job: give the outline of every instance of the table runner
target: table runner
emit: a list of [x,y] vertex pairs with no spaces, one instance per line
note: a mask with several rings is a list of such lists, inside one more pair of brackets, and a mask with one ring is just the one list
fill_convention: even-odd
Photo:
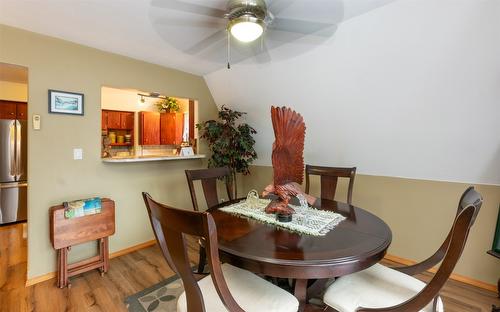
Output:
[[229,213],[252,218],[266,223],[275,225],[292,231],[315,236],[324,236],[342,221],[346,219],[345,217],[337,213],[330,211],[316,209],[311,207],[290,205],[295,211],[291,222],[281,222],[277,221],[275,215],[265,213],[265,207],[270,203],[270,199],[259,199],[251,201],[244,200],[219,209],[220,210]]

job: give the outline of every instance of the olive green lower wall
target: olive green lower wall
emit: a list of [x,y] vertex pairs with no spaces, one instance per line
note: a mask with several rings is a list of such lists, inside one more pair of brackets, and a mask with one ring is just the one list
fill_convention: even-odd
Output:
[[[5,26],[0,25],[0,62],[27,66],[29,71],[28,98],[29,127],[28,134],[28,172],[29,178],[28,201],[28,277],[33,278],[55,270],[56,258],[49,240],[49,207],[67,200],[98,196],[108,197],[116,200],[116,233],[110,240],[111,253],[150,240],[153,236],[141,196],[141,191],[147,191],[161,201],[176,206],[191,209],[191,203],[183,169],[204,167],[206,162],[198,160],[170,161],[127,164],[105,164],[100,160],[101,86],[107,86],[160,92],[167,95],[197,99],[199,103],[199,121],[217,117],[217,108],[203,78],[197,76],[120,56],[53,38]],[[73,116],[48,113],[48,89],[84,93],[84,116]],[[71,259],[81,258],[94,252],[94,245],[87,244],[71,249]],[[33,114],[41,115],[41,131],[32,130],[31,118]],[[83,148],[83,160],[73,160],[73,148]],[[207,150],[201,145],[202,152]]]
[[[355,179],[353,198],[354,205],[365,209],[375,214],[384,220],[390,227],[393,233],[393,240],[388,253],[400,257],[413,260],[422,260],[434,253],[444,240],[453,222],[460,196],[470,184],[409,179],[358,174]],[[500,186],[480,185],[475,185],[476,189],[483,195],[484,202],[475,224],[471,230],[465,250],[454,272],[495,286],[500,273],[500,264],[497,259],[486,254],[487,250],[491,249],[500,201]],[[252,166],[250,175],[243,177],[243,189],[247,190],[254,189],[261,191],[263,187],[272,181],[272,167],[266,166]],[[347,183],[339,183],[336,199],[342,201],[346,200]],[[319,179],[311,179],[311,195],[319,196]]]

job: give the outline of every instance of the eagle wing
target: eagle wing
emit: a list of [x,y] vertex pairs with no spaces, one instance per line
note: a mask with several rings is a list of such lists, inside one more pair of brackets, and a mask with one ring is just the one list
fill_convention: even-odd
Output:
[[303,180],[304,170],[304,164],[303,155],[305,135],[305,124],[301,115],[287,107],[273,107],[271,109],[271,115],[273,127],[275,135],[275,142],[273,143],[272,160],[274,179],[274,185],[283,185],[290,182],[296,182],[301,184]]

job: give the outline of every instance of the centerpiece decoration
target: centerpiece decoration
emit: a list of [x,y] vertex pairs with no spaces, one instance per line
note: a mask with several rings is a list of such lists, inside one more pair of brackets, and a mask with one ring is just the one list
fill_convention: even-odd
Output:
[[297,196],[299,193],[294,183],[302,184],[304,172],[304,162],[303,155],[306,127],[302,116],[289,108],[285,107],[273,107],[271,109],[271,116],[275,138],[272,152],[273,180],[274,192],[278,198],[271,201],[265,209],[266,213],[270,214],[274,213],[279,221],[283,222],[287,222],[291,221],[295,210],[288,205],[289,201],[293,196]]
[[[271,116],[275,137],[272,153],[273,177],[272,183],[266,187],[262,193],[264,198],[260,198],[255,190],[251,190],[245,199],[219,208],[220,211],[260,221],[264,223],[281,227],[295,233],[316,236],[324,236],[341,222],[345,220],[344,216],[333,211],[314,208],[314,202],[309,201],[315,197],[310,198],[300,188],[304,175],[304,163],[303,156],[306,125],[301,115],[287,107],[271,107]],[[298,203],[290,202],[293,197],[297,199]]]
[[170,97],[166,97],[166,98],[158,100],[155,104],[159,112],[177,112],[180,110],[180,106],[178,101],[176,98]]

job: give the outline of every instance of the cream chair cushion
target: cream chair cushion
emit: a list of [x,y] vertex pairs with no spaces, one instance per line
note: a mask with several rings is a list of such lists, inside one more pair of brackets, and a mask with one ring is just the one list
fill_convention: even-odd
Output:
[[[375,265],[365,270],[342,277],[336,280],[326,291],[323,298],[324,303],[341,312],[348,312],[355,311],[357,307],[375,308],[390,307],[404,302],[414,296],[427,285],[416,278],[376,263]],[[437,311],[444,311],[441,298],[438,298]],[[432,302],[420,311],[428,312],[432,312]]]
[[[231,293],[237,303],[247,312],[260,312],[264,311],[273,312],[297,312],[299,303],[297,299],[290,293],[248,271],[226,264],[222,264],[222,272]],[[197,282],[203,295],[206,312],[227,312],[213,284],[211,276],[207,276]],[[177,304],[177,312],[183,312],[187,311],[186,298],[184,291],[179,298]]]

